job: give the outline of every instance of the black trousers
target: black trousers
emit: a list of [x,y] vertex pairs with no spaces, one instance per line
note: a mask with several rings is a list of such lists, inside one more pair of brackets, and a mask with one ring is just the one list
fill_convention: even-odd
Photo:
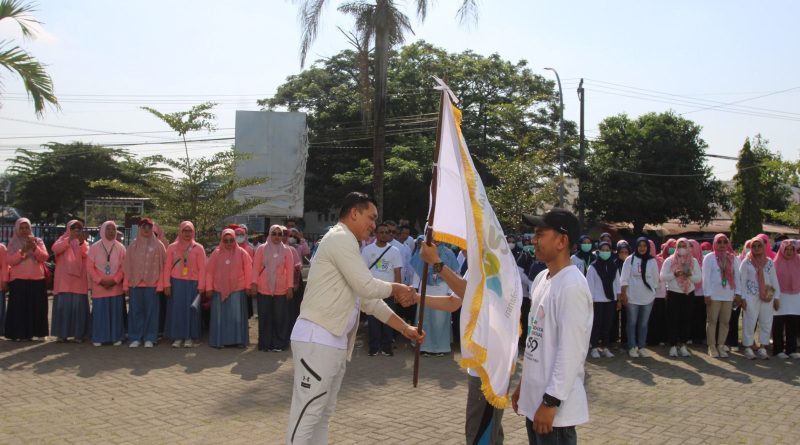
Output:
[[273,296],[265,295],[258,293],[256,299],[257,303],[258,321],[258,350],[263,351],[274,349],[286,349],[288,345],[289,333],[288,324],[289,312],[286,295],[279,295]]
[[667,332],[667,303],[665,298],[655,298],[648,323],[647,345],[656,346],[662,343],[666,343],[668,339]]
[[16,279],[9,282],[8,300],[5,324],[5,337],[12,340],[26,340],[35,337],[45,337],[49,335],[48,320],[48,300],[45,280],[28,280]]
[[695,295],[692,300],[692,313],[690,338],[694,344],[703,344],[706,340],[706,325],[707,315],[706,310],[705,297],[701,295]]
[[671,346],[676,346],[680,343],[686,343],[690,338],[692,314],[692,305],[694,297],[694,291],[687,294],[680,293],[672,291],[667,291],[668,334],[668,341]]
[[547,434],[539,434],[534,431],[532,421],[526,418],[526,428],[528,435],[530,445],[573,445],[577,444],[577,434],[574,426],[566,427],[553,427],[552,432]]
[[782,352],[789,354],[797,353],[797,336],[800,329],[800,315],[783,315],[779,316],[774,316],[772,328],[773,346],[772,351],[774,356]]
[[[368,315],[368,335],[369,353],[376,353],[380,351],[391,354],[394,335],[393,336],[394,330],[387,324],[383,323],[372,315]],[[394,298],[390,297],[383,300],[394,312],[395,309]]]
[[591,337],[591,346],[594,348],[601,346],[608,347],[610,343],[612,324],[617,303],[614,301],[609,302],[593,302],[594,316]]
[[728,335],[724,344],[730,347],[734,347],[738,346],[739,342],[739,321],[741,313],[741,307],[737,306],[738,307],[733,308],[729,324],[729,330]]

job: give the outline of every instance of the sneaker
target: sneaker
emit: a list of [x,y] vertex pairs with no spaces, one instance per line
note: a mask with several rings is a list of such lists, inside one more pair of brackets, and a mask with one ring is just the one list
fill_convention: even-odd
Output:
[[115,346],[120,346],[122,343],[122,341],[120,340],[117,341],[112,344]]
[[628,350],[628,353],[631,358],[637,358],[640,356],[637,347],[633,347]]
[[600,358],[600,354],[597,348],[592,348],[590,354],[591,358],[597,359]]
[[436,353],[435,356],[438,357],[444,357],[446,354],[442,352],[438,353]]
[[718,347],[718,351],[725,352],[730,352],[730,348],[726,345],[721,345],[719,346]]
[[764,360],[769,359],[769,356],[765,348],[762,347],[758,349],[757,354],[758,358]]
[[689,351],[688,350],[685,345],[682,345],[679,350],[680,356],[683,357],[689,357],[690,355]]
[[689,340],[685,343],[688,345],[692,345],[693,344],[693,340]]
[[184,342],[184,348],[190,348],[194,347],[194,343],[193,343],[192,339],[186,339]]
[[386,352],[388,351],[381,351],[381,355],[384,356],[394,356],[394,353],[392,351]]
[[606,347],[603,351],[603,353],[604,357],[609,358],[613,358],[614,356],[614,354],[607,348]]
[[746,359],[755,359],[756,356],[751,347],[745,347],[743,351],[743,354]]
[[181,340],[176,340],[172,343],[172,347],[175,348],[180,348],[182,343]]
[[739,347],[737,346],[731,346],[727,352],[739,352]]
[[281,348],[273,348],[272,347],[271,352],[283,352],[283,349]]
[[102,344],[98,342],[94,342],[92,343],[94,347],[98,347],[102,346]]
[[639,356],[644,358],[648,358],[652,357],[652,355],[648,350],[644,348],[640,348],[638,351]]
[[677,357],[678,355],[677,348],[676,346],[672,346],[669,350],[669,354],[667,354],[671,357]]
[[717,358],[719,357],[719,353],[716,347],[712,345],[708,347],[708,355],[713,358]]
[[789,359],[789,355],[783,352],[781,352],[776,355],[777,358],[785,360],[785,359]]
[[154,343],[151,341],[145,341],[144,346],[146,348],[152,348],[154,347]]
[[722,345],[717,348],[718,352],[718,356],[721,358],[728,358],[729,356],[728,351],[727,353],[728,348],[726,346]]
[[800,359],[800,353],[797,352],[789,354],[789,357],[793,359]]
[[130,348],[137,348],[142,344],[138,341],[132,341],[129,345]]
[[368,351],[368,356],[377,356],[378,354],[378,352],[376,351],[370,351],[369,353]]

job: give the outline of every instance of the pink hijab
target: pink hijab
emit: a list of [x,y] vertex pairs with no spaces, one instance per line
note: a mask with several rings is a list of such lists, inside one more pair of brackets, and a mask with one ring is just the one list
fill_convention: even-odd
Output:
[[662,249],[660,255],[665,261],[670,255],[669,252],[669,248],[674,247],[676,246],[677,242],[674,238],[671,238],[666,241],[662,246]]
[[[180,223],[178,232],[176,240],[174,241],[177,245],[180,251],[183,252],[189,250],[190,246],[199,245],[195,239],[196,232],[193,223],[189,221],[184,221]],[[192,231],[192,236],[190,241],[186,241],[182,238],[181,234],[185,228],[189,227]]]
[[124,263],[125,269],[125,273],[131,286],[135,286],[142,282],[150,284],[157,282],[166,260],[166,254],[163,245],[154,233],[148,238],[140,237],[138,233],[136,238],[132,241],[127,250]]
[[24,237],[19,234],[21,224],[27,223],[30,228],[31,225],[30,220],[26,218],[20,218],[16,220],[14,225],[12,237],[9,240],[7,247],[8,255],[12,255],[24,248],[27,242],[28,238]]
[[757,242],[764,245],[764,252],[768,249],[763,240],[763,239],[758,236],[751,240],[751,251],[748,253],[747,258],[755,268],[757,273],[757,279],[759,287],[759,298],[763,301],[769,301],[769,297],[767,295],[767,291],[765,282],[764,271],[766,265],[768,261],[767,255],[763,253],[757,256],[753,254],[752,245]]
[[[692,271],[693,267],[692,259],[693,259],[692,247],[687,238],[682,237],[677,240],[676,244],[676,249],[671,257],[672,259],[671,270],[673,273],[680,272]],[[694,284],[687,276],[676,276],[679,285],[687,295],[694,288]],[[686,243],[688,252],[684,255],[679,255],[679,251],[677,247],[682,242]]]
[[764,249],[766,256],[770,259],[774,259],[776,255],[774,251],[773,251],[771,247],[772,243],[771,243],[769,238],[768,235],[762,233],[762,234],[757,235],[756,237],[762,240],[764,245]]
[[76,220],[70,220],[66,225],[66,231],[57,241],[69,243],[69,248],[65,250],[61,257],[57,267],[64,267],[68,275],[82,277],[84,273],[85,267],[84,259],[81,254],[80,245],[77,239],[69,240],[71,231],[71,227],[75,224],[80,224],[80,221]]
[[[728,285],[732,290],[736,290],[736,283],[734,279],[734,266],[735,254],[731,246],[730,242],[725,234],[721,233],[715,235],[712,247],[716,260],[721,272],[722,278],[726,280]],[[728,241],[726,247],[720,248],[718,244],[719,240],[724,240]]]
[[741,252],[739,255],[739,259],[743,261],[747,258],[747,252],[748,254],[751,247],[752,240],[747,240],[745,242]]
[[122,265],[122,260],[125,248],[116,238],[110,239],[106,238],[106,227],[113,226],[116,232],[117,227],[114,221],[105,221],[100,228],[100,239],[93,244],[90,253],[94,250],[94,254],[91,258],[98,270],[104,271],[107,263],[110,267],[110,275],[114,275]]
[[[702,268],[703,259],[702,250],[700,243],[693,239],[689,239],[688,241],[692,250],[693,257],[698,261],[698,265]],[[702,288],[702,281],[695,284],[695,290],[699,292]]]
[[649,245],[649,249],[650,255],[654,258],[655,258],[657,266],[658,266],[658,271],[660,272],[663,265],[664,259],[657,255],[656,245],[655,244],[653,240],[648,240]]
[[281,237],[278,237],[280,243],[274,243],[272,233],[277,230],[284,231],[280,225],[272,225],[269,230],[267,238],[263,249],[264,255],[264,259],[263,263],[266,271],[269,275],[270,283],[276,283],[277,270],[284,261],[284,257],[288,255],[293,257],[292,251],[288,250],[292,248],[283,243]]
[[[779,285],[782,293],[792,294],[796,294],[800,293],[800,257],[797,253],[796,243],[792,240],[787,239],[782,241],[774,261]],[[784,257],[784,251],[787,246],[795,247],[795,253],[790,260]]]
[[[237,281],[239,274],[231,271],[242,270],[246,264],[244,256],[250,257],[246,251],[235,243],[235,231],[232,229],[224,229],[221,234],[218,246],[212,254],[209,260],[209,266],[213,275],[213,282],[214,290],[220,293],[221,300],[224,301],[234,292],[243,290]],[[234,239],[233,249],[227,249],[223,241],[226,235],[230,236]],[[245,287],[249,284],[245,282]]]
[[165,236],[164,232],[160,225],[154,222],[153,227],[153,233],[156,238],[163,244],[165,248],[168,247],[169,243]]

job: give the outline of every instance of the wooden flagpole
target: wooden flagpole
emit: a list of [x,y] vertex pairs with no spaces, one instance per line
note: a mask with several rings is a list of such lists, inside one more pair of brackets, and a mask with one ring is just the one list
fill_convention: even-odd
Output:
[[[425,243],[431,246],[433,241],[433,226],[436,207],[438,168],[438,161],[441,145],[442,119],[445,100],[445,95],[447,92],[443,87],[440,103],[436,134],[436,140],[433,165],[432,170],[432,179],[430,187],[431,199],[431,204],[427,220],[427,224],[425,238]],[[421,279],[420,298],[418,309],[418,317],[417,328],[419,332],[422,328],[423,324],[428,275],[429,265],[423,262],[423,270]],[[413,372],[413,386],[417,388],[419,373],[420,351],[421,344],[417,343],[415,348]]]

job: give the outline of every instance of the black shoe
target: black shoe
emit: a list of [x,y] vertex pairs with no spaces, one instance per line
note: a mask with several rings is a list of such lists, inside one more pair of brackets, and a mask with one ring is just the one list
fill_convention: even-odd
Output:
[[369,353],[368,351],[368,356],[377,356],[378,352],[376,351],[370,351]]
[[381,351],[381,355],[384,356],[394,356],[394,353],[391,351],[387,352],[385,351]]

